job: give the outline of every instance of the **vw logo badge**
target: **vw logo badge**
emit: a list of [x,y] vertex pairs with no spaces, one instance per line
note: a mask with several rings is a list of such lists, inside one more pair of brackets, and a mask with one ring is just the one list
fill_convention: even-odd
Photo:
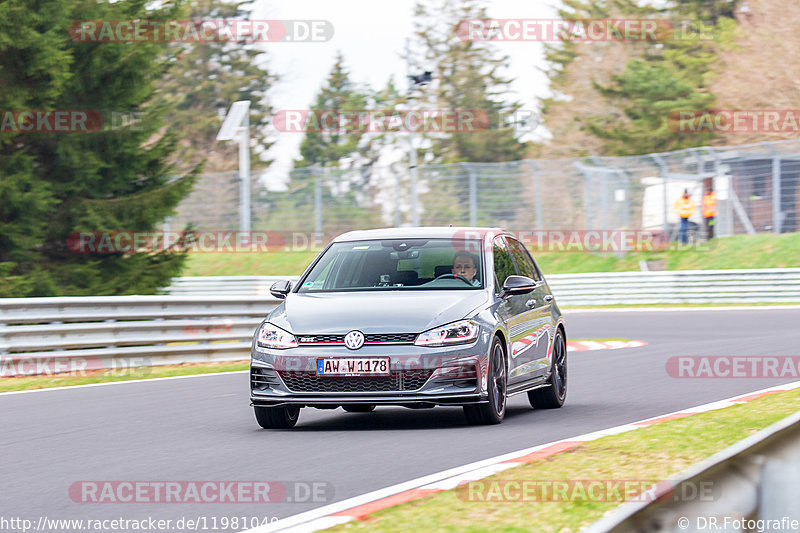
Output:
[[348,349],[354,350],[358,349],[363,346],[365,339],[364,334],[358,330],[354,330],[349,332],[345,335],[344,340],[345,344]]

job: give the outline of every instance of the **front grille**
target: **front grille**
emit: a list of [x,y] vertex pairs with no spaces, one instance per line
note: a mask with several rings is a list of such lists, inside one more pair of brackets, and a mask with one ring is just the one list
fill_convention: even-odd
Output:
[[393,372],[388,376],[341,376],[321,377],[312,372],[281,372],[280,376],[290,391],[295,392],[379,392],[402,391],[414,391],[420,389],[425,384],[432,373],[433,369],[422,369],[424,370],[401,371]]
[[402,333],[398,334],[369,334],[365,335],[365,343],[413,343],[417,336],[417,334],[411,333]]
[[259,390],[265,390],[279,383],[279,379],[275,371],[263,368],[255,367],[251,367],[251,388]]
[[[417,337],[417,333],[391,333],[387,334],[365,334],[365,344],[375,343],[390,344],[412,344]],[[345,335],[326,335],[299,334],[296,336],[299,345],[330,344],[344,344],[344,339]]]

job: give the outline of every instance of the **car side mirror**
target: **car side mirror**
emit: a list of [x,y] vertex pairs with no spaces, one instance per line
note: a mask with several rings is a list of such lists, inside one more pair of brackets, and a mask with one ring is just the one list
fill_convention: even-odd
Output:
[[270,292],[273,297],[280,299],[285,299],[288,293],[291,291],[292,285],[291,281],[287,280],[281,280],[274,283],[270,288]]
[[512,275],[507,277],[503,285],[503,289],[500,295],[501,298],[510,295],[518,295],[530,293],[536,287],[536,282],[530,278],[524,276]]

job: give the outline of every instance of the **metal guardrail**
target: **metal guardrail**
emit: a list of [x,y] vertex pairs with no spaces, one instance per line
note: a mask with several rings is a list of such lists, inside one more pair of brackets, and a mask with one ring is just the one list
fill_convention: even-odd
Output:
[[547,279],[560,304],[567,305],[647,304],[674,303],[783,303],[800,302],[800,267],[791,269],[715,270],[607,273],[550,275]]
[[168,294],[177,296],[218,295],[224,294],[238,296],[269,296],[269,288],[276,281],[287,279],[296,281],[299,276],[199,276],[195,277],[181,277],[173,278],[171,285],[163,290]]
[[[800,522],[800,507],[797,503],[797,488],[800,484],[800,411],[735,444],[687,470],[670,483],[661,485],[659,490],[647,501],[626,503],[590,526],[584,533],[693,533],[703,531],[796,531]],[[709,488],[702,497],[697,497],[699,487]]]
[[[673,303],[783,303],[800,302],[800,268],[789,269],[717,270],[569,274],[548,275],[547,280],[561,305],[573,305],[646,304]],[[262,295],[268,294],[269,286],[279,279],[297,279],[293,277],[266,276],[239,276],[235,277],[191,277],[175,278],[168,292],[177,295],[209,295],[213,294]]]
[[[150,296],[39,298],[0,299],[0,375],[52,372],[58,361],[84,361],[88,369],[247,359],[255,327],[279,301],[267,295],[269,286],[280,277],[245,276],[238,277],[176,278],[168,290],[172,295]],[[554,275],[547,278],[561,305],[590,305],[644,303],[757,302],[800,302],[800,269],[783,269],[581,274]]]
[[0,299],[0,376],[51,373],[76,369],[102,369],[180,363],[237,360],[248,358],[254,330],[271,308],[279,301],[271,297],[217,295],[213,296],[145,296]]

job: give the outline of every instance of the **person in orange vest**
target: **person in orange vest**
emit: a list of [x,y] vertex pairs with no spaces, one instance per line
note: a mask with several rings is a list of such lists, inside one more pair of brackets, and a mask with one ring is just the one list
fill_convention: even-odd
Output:
[[714,233],[715,219],[717,215],[716,200],[716,195],[712,186],[704,196],[702,202],[702,212],[706,228],[707,235],[707,239],[710,240],[714,238]]
[[689,193],[688,189],[685,189],[683,195],[675,202],[675,209],[680,219],[679,239],[682,244],[686,244],[688,241],[689,217],[695,212],[696,205]]

